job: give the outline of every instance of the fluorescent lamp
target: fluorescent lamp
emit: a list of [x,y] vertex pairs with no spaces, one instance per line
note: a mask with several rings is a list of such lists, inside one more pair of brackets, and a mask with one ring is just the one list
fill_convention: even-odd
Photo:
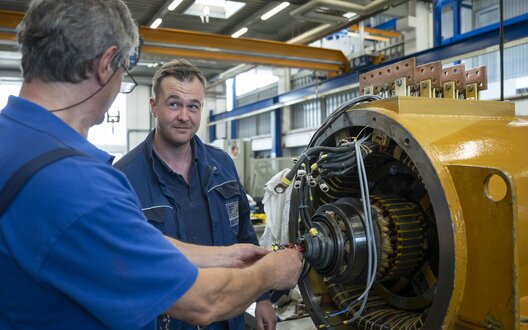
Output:
[[227,19],[237,12],[247,4],[237,1],[215,0],[195,0],[193,4],[185,10],[184,14],[189,15],[200,16],[204,16],[203,13],[205,7],[208,7],[210,12],[208,16],[214,18]]
[[359,16],[357,13],[351,12],[347,12],[342,15],[342,16],[348,19],[351,19],[356,17]]
[[362,36],[360,33],[354,32],[348,32],[348,36],[353,37],[363,37],[363,39],[377,41],[386,42],[390,40],[388,37],[379,36],[373,35],[366,33]]
[[364,39],[378,41],[382,42],[386,42],[390,40],[388,37],[379,36],[371,35],[366,35],[365,34]]
[[261,20],[266,20],[273,16],[284,9],[290,5],[290,3],[288,2],[283,2],[277,6],[261,16]]
[[161,18],[157,18],[150,26],[151,29],[155,29],[159,27],[158,26],[162,23],[162,19]]
[[244,27],[234,33],[232,35],[233,38],[237,38],[244,34],[248,31],[248,28],[246,27]]
[[171,11],[172,11],[178,7],[178,5],[180,5],[183,0],[175,0],[168,6],[168,10]]

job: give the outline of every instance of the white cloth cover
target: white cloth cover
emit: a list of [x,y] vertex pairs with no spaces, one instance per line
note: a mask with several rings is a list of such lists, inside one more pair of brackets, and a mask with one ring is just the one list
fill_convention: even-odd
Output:
[[287,295],[281,296],[278,301],[273,304],[273,306],[280,321],[292,319],[296,319],[308,315],[305,304],[304,303],[298,286],[294,287],[296,288],[290,290]]
[[289,169],[284,169],[272,177],[264,186],[264,195],[263,200],[264,210],[266,217],[266,223],[264,232],[259,241],[261,247],[271,247],[274,242],[281,244],[289,243],[288,229],[291,194],[292,193],[293,185],[289,186],[284,193],[279,194],[274,191],[274,188],[289,171]]

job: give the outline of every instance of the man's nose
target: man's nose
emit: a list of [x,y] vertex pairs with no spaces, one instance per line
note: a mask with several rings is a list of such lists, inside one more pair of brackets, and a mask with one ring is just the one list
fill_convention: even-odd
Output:
[[178,111],[177,115],[177,119],[180,121],[189,121],[189,111],[185,108],[187,107],[183,107]]

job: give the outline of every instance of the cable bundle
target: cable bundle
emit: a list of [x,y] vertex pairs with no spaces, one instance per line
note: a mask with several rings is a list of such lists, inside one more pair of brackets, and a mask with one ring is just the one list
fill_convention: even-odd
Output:
[[370,135],[357,140],[354,144],[359,180],[361,195],[361,200],[363,209],[365,224],[367,243],[368,258],[367,263],[367,277],[366,286],[361,295],[355,299],[345,308],[337,312],[329,314],[328,317],[333,317],[351,311],[357,304],[361,303],[360,308],[355,312],[351,318],[343,322],[342,324],[349,324],[357,320],[362,314],[368,299],[369,294],[376,277],[378,261],[378,253],[374,233],[374,221],[372,216],[368,183],[364,162],[362,148],[366,148],[363,144],[370,136]]

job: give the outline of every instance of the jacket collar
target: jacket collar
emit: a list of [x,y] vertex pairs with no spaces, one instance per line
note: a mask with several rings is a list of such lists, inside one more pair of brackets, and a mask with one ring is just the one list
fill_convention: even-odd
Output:
[[[147,154],[150,161],[153,159],[153,152],[154,154],[153,147],[153,140],[156,129],[152,129],[154,130],[151,130],[147,137],[145,141],[146,142]],[[192,155],[194,161],[198,161],[199,157],[196,149],[196,141],[194,140],[199,140],[195,135],[190,142],[191,143]]]
[[2,114],[35,130],[43,132],[62,142],[72,148],[78,150],[106,163],[111,164],[114,157],[104,151],[99,149],[88,141],[88,140],[59,118],[54,115],[44,108],[37,104],[19,97],[13,96],[9,96],[8,102],[7,106],[3,109]]

